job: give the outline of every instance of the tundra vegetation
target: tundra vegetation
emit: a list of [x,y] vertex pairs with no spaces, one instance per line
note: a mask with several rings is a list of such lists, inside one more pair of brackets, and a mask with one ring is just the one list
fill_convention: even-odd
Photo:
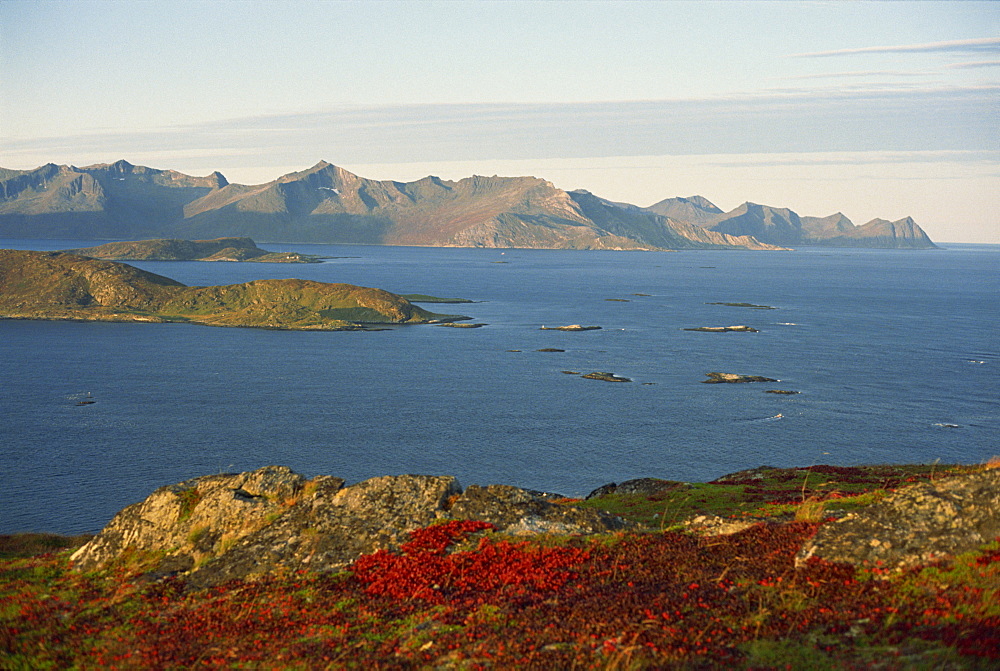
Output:
[[[595,668],[992,669],[1000,662],[1000,542],[905,570],[828,562],[814,557],[796,566],[796,552],[823,526],[848,510],[858,510],[910,484],[980,470],[984,467],[926,465],[841,468],[760,469],[709,483],[670,483],[654,494],[606,494],[568,503],[610,510],[644,524],[645,530],[584,537],[546,535],[525,539],[499,535],[488,522],[455,519],[414,531],[398,550],[363,555],[340,573],[291,572],[194,591],[179,578],[153,580],[143,574],[151,558],[134,554],[96,572],[70,571],[69,553],[50,537],[4,536],[0,566],[0,668],[456,668]],[[697,517],[720,517],[747,528],[725,535],[702,535],[688,522]]]

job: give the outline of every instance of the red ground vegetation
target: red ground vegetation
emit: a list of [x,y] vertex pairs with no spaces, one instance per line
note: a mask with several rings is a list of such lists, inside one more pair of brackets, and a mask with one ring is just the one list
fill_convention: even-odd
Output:
[[867,570],[815,560],[795,569],[793,555],[820,524],[760,524],[730,536],[706,537],[677,533],[623,534],[604,539],[562,538],[528,542],[496,537],[485,523],[460,520],[418,530],[397,554],[383,551],[359,558],[346,572],[336,575],[295,574],[189,593],[178,579],[145,584],[126,569],[84,576],[68,570],[65,554],[0,562],[0,667],[5,668],[392,668],[777,668],[911,668],[915,666],[994,669],[1000,662],[1000,543],[942,565],[893,574],[876,567]]

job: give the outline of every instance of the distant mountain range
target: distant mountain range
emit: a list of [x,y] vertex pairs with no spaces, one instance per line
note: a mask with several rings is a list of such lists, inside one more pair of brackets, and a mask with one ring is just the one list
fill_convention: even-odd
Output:
[[726,214],[701,196],[689,198],[671,198],[657,203],[647,209],[672,219],[691,222],[712,231],[732,235],[750,236],[770,244],[785,246],[819,245],[824,246],[890,248],[931,248],[936,246],[921,228],[909,217],[893,222],[882,219],[875,219],[861,226],[855,226],[846,216],[839,212],[824,218],[801,216],[786,208],[777,208],[747,202]]
[[800,217],[790,210],[747,203],[726,214],[702,197],[670,198],[648,208],[606,200],[583,190],[566,192],[536,177],[470,177],[454,182],[431,176],[414,182],[368,180],[325,162],[260,185],[231,184],[218,171],[202,178],[120,162],[80,167],[49,164],[33,170],[0,169],[0,237],[27,238],[111,239],[249,237],[266,242],[341,243],[434,246],[642,250],[735,248],[779,249],[794,245],[818,245],[899,248],[934,247],[933,243],[912,219],[890,222],[877,219],[857,228],[840,213],[826,218]]

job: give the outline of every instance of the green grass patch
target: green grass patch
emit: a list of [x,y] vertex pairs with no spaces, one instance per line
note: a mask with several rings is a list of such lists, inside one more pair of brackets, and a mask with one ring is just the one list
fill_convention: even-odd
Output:
[[704,483],[689,483],[655,494],[612,494],[583,501],[577,505],[605,510],[653,528],[668,528],[674,524],[698,515],[713,515],[736,518],[791,519],[806,502],[824,501],[826,510],[850,512],[871,505],[895,489],[916,483],[980,470],[979,466],[919,464],[915,465],[885,465],[850,467],[817,466],[801,468],[762,468]]

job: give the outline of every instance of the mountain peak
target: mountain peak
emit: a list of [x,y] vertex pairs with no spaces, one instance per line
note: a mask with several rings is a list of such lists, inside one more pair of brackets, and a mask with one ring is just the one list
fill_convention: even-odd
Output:
[[226,177],[222,173],[218,171],[213,171],[207,178],[215,183],[215,188],[222,188],[228,185],[229,183]]
[[285,183],[297,181],[308,178],[314,175],[328,175],[334,179],[342,179],[345,177],[357,179],[358,177],[340,167],[321,159],[318,163],[307,169],[286,174],[273,181],[279,183]]
[[695,195],[684,198],[679,198],[680,201],[692,204],[702,210],[709,212],[721,214],[722,210],[706,198],[699,195]]

